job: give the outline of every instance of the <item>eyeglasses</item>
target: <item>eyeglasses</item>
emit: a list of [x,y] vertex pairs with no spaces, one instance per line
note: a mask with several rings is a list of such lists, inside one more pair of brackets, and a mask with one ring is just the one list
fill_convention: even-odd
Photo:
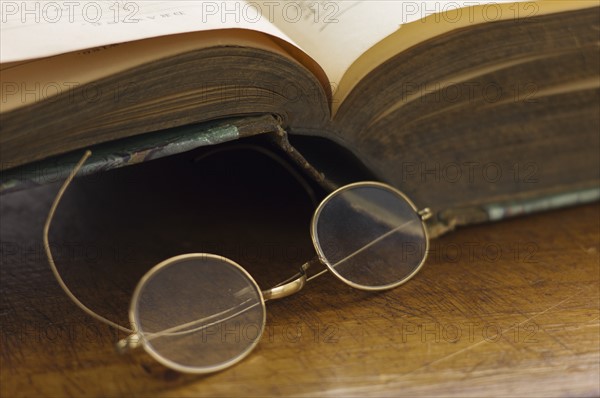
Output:
[[[92,153],[87,151],[61,187],[51,207],[43,231],[44,245],[50,266],[60,286],[75,304],[91,316],[129,335],[116,344],[121,353],[140,346],[158,362],[180,372],[201,374],[214,372],[230,367],[245,358],[259,342],[266,325],[266,301],[287,297],[301,290],[307,282],[329,271],[346,284],[361,290],[378,291],[394,288],[406,282],[416,274],[425,262],[429,243],[425,220],[432,216],[429,208],[419,211],[403,193],[387,185],[377,182],[360,182],[344,186],[334,191],[319,204],[312,219],[310,232],[317,256],[300,267],[297,274],[268,290],[261,290],[258,284],[243,267],[231,260],[218,255],[203,253],[184,254],[167,259],[150,269],[138,283],[132,297],[129,314],[131,329],[110,321],[85,306],[68,288],[57,270],[50,247],[48,236],[52,220],[63,195],[75,176]],[[316,264],[324,265],[325,269],[308,278],[307,269]]]

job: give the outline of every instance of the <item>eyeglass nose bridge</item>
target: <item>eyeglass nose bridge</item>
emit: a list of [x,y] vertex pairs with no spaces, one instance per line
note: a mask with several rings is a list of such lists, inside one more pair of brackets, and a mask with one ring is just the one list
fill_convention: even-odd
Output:
[[298,273],[296,278],[289,282],[284,284],[267,290],[262,292],[263,297],[264,301],[283,298],[289,296],[298,292],[304,287],[307,281],[307,276],[306,271],[310,265],[310,261],[301,266],[300,272]]

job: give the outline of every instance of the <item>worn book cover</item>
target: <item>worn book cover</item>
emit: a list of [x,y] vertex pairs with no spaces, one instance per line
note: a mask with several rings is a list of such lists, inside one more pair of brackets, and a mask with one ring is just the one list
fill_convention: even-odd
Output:
[[599,7],[596,1],[485,2],[435,2],[435,6],[399,1],[293,3],[305,18],[295,19],[264,2],[234,2],[230,12],[224,14],[217,3],[201,2],[144,2],[134,5],[118,4],[99,11],[104,17],[94,21],[75,13],[75,24],[63,17],[76,10],[60,10],[56,21],[28,24],[9,6],[3,7],[1,76],[2,96],[0,119],[1,191],[5,193],[50,180],[47,176],[63,176],[83,148],[93,148],[95,155],[82,172],[87,174],[260,134],[268,134],[308,176],[329,189],[362,176],[338,160],[348,155],[375,178],[398,187],[420,206],[432,208],[440,232],[462,225],[598,199],[600,178],[599,51]]

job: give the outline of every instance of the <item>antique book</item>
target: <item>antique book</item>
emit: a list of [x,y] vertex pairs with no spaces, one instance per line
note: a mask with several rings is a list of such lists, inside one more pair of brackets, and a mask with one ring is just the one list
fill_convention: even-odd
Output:
[[77,3],[39,2],[27,9],[24,3],[2,3],[0,149],[3,192],[43,181],[34,170],[63,170],[80,148],[100,147],[87,172],[98,171],[262,133],[272,134],[292,158],[323,184],[336,185],[335,174],[349,174],[339,180],[354,178],[339,157],[349,155],[376,177],[401,189],[418,205],[432,208],[440,232],[461,224],[498,219],[511,215],[599,199],[600,173],[600,48],[599,44],[600,8],[597,1],[547,1],[529,2],[428,2],[386,1],[213,2],[203,1]]

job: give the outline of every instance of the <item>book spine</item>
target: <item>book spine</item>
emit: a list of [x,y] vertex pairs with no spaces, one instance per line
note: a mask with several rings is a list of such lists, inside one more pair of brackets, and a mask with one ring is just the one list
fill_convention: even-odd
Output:
[[[98,145],[92,148],[92,155],[77,175],[84,176],[132,165],[189,151],[200,147],[219,144],[258,134],[277,131],[279,125],[277,120],[269,115],[256,117],[249,117],[216,122],[192,125],[156,132]],[[82,155],[83,151],[78,151],[2,171],[0,175],[0,195],[28,188],[64,180],[69,174]]]
[[519,201],[510,201],[506,202],[489,204],[484,206],[487,216],[488,221],[498,221],[507,218],[544,211],[594,202],[600,200],[600,187],[591,187],[593,188],[582,189],[571,192],[558,193],[551,195]]
[[600,187],[595,184],[591,186],[572,188],[566,188],[561,191],[541,193],[536,196],[482,204],[442,210],[437,212],[436,216],[428,225],[431,237],[437,237],[456,229],[457,227],[488,222],[495,222],[514,217],[528,215],[540,212],[596,202],[600,199]]

